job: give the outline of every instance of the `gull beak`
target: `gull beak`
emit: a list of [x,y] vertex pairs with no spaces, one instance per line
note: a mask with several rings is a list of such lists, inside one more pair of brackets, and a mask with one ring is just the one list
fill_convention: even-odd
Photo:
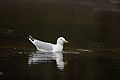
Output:
[[68,41],[66,40],[62,41],[65,43],[68,43]]

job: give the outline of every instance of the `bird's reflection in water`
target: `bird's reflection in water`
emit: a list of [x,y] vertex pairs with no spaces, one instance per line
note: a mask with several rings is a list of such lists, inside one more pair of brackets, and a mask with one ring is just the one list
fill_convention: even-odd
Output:
[[54,53],[56,57],[56,61],[57,67],[61,70],[65,69],[64,68],[63,55],[63,53]]
[[28,58],[28,65],[37,64],[45,62],[47,62],[55,60],[57,65],[57,68],[61,70],[65,69],[64,68],[63,55],[62,51],[61,53],[59,52],[60,53],[54,52],[55,53],[49,52],[31,52],[31,53]]

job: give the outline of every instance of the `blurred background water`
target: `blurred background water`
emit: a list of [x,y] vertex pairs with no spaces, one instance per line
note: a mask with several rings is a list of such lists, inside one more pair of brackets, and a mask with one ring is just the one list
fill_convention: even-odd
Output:
[[[102,0],[0,0],[0,80],[23,80],[27,79],[32,80],[78,80],[109,80],[119,80],[120,70],[120,50],[119,52],[120,46],[120,0],[106,0],[108,1]],[[38,53],[33,45],[28,41],[27,36],[31,35],[36,38],[47,42],[56,43],[56,39],[60,36],[64,36],[70,43],[65,45],[64,51],[61,55],[56,53],[54,54],[42,53]]]

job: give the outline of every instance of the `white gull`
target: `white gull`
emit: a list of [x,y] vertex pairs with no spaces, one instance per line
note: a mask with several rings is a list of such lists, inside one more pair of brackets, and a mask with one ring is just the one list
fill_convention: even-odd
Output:
[[29,40],[34,44],[38,51],[44,51],[57,52],[62,52],[63,51],[63,47],[64,43],[68,43],[68,42],[67,39],[66,41],[64,37],[60,37],[57,39],[57,43],[55,44],[50,43],[41,41],[36,39],[31,36],[29,36]]

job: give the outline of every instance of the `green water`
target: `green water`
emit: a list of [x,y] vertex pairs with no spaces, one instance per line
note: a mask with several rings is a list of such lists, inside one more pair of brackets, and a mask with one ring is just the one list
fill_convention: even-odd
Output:
[[[39,80],[119,80],[120,70],[120,26],[120,9],[119,2],[101,1],[94,0],[96,1],[85,0],[87,1],[70,1],[66,0],[64,1],[60,0],[56,1],[46,1],[38,0],[32,1],[24,0],[18,1],[20,0],[1,0],[0,3],[0,80]],[[56,43],[56,39],[60,36],[65,37],[69,42],[69,44],[65,44],[64,48],[64,52],[60,53],[48,53],[38,52],[28,39],[28,35],[32,35],[34,37],[43,41],[51,42],[52,43]]]

